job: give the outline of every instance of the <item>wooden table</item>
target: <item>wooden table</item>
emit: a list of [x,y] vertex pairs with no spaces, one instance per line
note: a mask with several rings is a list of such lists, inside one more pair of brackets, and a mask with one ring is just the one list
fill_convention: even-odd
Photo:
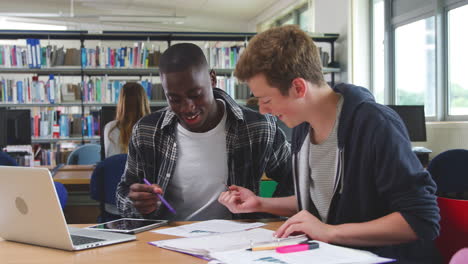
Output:
[[66,185],[89,185],[90,181],[91,175],[95,167],[94,165],[66,165],[60,169],[54,177],[54,181],[56,181]]
[[[124,264],[135,263],[141,264],[150,263],[185,263],[207,263],[207,261],[191,256],[156,247],[147,243],[151,241],[175,238],[174,236],[164,235],[147,231],[136,235],[138,236],[136,241],[129,242],[80,251],[72,252],[6,241],[0,239],[0,263],[5,264],[21,264],[26,263],[30,264],[41,263],[55,264],[70,263],[76,264],[113,263],[120,263]],[[267,224],[266,228],[275,230],[280,226],[282,222],[274,222],[266,220]],[[174,222],[169,226],[177,226],[191,222]],[[79,227],[90,226],[88,225],[72,225]]]

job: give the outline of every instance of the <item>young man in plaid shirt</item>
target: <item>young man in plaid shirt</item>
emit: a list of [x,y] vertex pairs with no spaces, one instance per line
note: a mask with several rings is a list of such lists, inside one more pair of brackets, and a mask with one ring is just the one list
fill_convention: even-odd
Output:
[[[137,217],[179,220],[231,219],[243,216],[234,215],[218,202],[219,195],[226,189],[226,185],[244,186],[258,194],[260,180],[263,173],[279,183],[274,196],[284,196],[293,194],[292,185],[290,147],[283,132],[279,129],[273,116],[264,115],[239,105],[223,91],[212,87],[208,65],[202,50],[194,44],[183,43],[171,46],[161,55],[160,62],[161,79],[169,107],[144,117],[134,126],[130,143],[126,168],[117,190],[117,204],[120,214],[125,217]],[[160,193],[178,213],[172,214],[158,199],[154,193]],[[143,183],[143,177],[154,184],[150,186]]]

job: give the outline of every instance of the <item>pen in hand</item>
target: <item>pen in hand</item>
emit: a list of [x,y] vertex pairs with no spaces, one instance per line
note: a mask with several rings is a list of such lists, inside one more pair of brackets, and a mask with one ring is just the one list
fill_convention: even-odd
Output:
[[[158,193],[155,193],[163,204],[174,214],[176,214],[176,213],[175,209],[171,207],[167,201]],[[150,186],[153,185],[145,178],[143,178],[144,183]]]

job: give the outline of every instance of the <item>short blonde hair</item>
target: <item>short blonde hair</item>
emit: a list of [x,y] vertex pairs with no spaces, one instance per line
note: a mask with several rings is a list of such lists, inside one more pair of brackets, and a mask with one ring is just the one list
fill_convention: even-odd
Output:
[[287,95],[291,84],[294,79],[299,77],[314,84],[320,85],[325,82],[322,70],[322,65],[318,49],[316,45],[308,35],[298,27],[294,25],[288,25],[270,29],[257,35],[251,39],[247,47],[242,54],[236,66],[234,75],[241,81],[246,81],[260,73],[264,74],[269,85],[278,88],[283,95]]

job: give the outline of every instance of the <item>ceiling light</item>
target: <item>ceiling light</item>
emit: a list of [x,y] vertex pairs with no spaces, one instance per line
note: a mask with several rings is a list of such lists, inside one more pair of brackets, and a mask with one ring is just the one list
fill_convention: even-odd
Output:
[[185,17],[179,16],[99,16],[99,21],[104,22],[124,22],[137,23],[146,22],[150,23],[153,22],[157,23],[161,23],[165,22],[178,24],[182,23],[183,24],[185,20]]

